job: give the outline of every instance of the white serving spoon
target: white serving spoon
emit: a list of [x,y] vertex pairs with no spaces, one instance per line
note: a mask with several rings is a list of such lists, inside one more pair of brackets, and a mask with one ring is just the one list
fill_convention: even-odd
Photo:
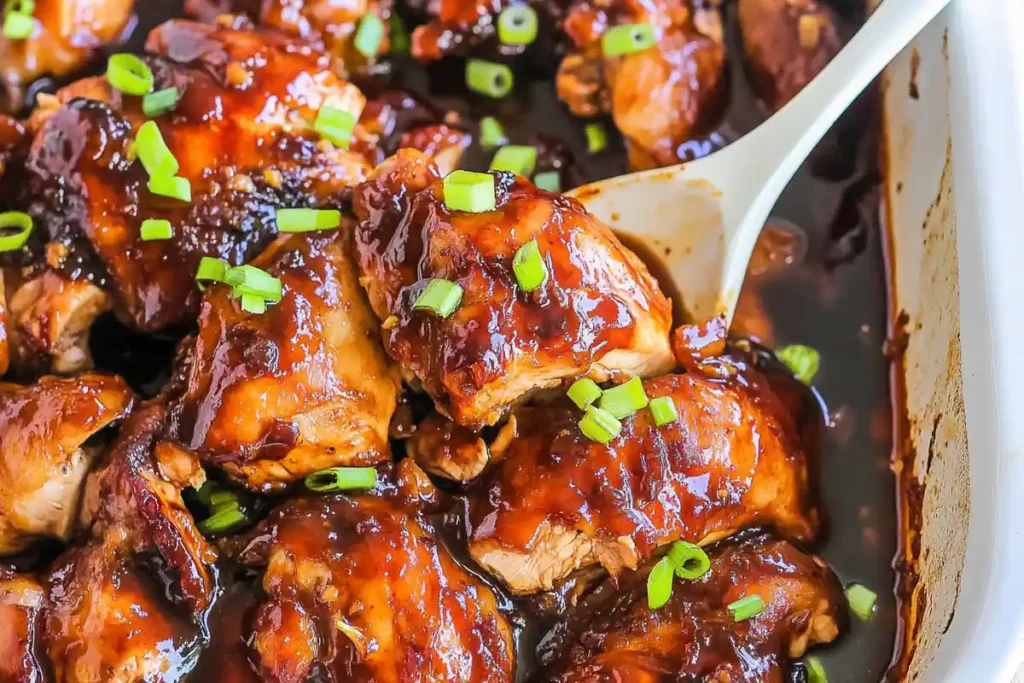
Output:
[[822,72],[793,99],[749,134],[707,157],[677,166],[635,173],[589,184],[568,192],[617,232],[631,234],[649,246],[662,260],[683,299],[684,307],[698,321],[723,312],[731,323],[753,248],[776,200],[801,163],[846,108],[905,46],[948,4],[951,0],[883,0],[859,31]]

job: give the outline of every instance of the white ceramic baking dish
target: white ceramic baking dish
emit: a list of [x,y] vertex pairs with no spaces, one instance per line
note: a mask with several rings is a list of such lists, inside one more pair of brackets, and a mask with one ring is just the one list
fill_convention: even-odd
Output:
[[886,208],[892,236],[890,256],[895,280],[892,320],[902,312],[909,337],[902,369],[909,421],[907,435],[913,457],[909,473],[923,501],[918,557],[920,574],[913,605],[921,620],[906,680],[982,683],[1010,681],[1024,657],[1024,449],[1024,354],[1019,344],[1024,335],[1024,59],[1024,0],[955,0],[952,5],[884,75],[885,113]]

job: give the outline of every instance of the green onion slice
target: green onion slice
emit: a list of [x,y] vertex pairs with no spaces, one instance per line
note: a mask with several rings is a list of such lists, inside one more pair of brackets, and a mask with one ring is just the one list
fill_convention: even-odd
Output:
[[561,192],[560,174],[556,171],[549,171],[536,174],[533,179],[535,186],[539,189],[556,193]]
[[140,236],[143,241],[153,241],[168,240],[173,237],[173,229],[169,220],[163,219],[147,219],[142,222],[140,232]]
[[29,38],[32,34],[35,28],[35,22],[31,15],[17,12],[8,12],[4,17],[2,30],[4,37],[10,40],[23,40]]
[[616,57],[648,49],[656,44],[657,40],[654,25],[642,23],[640,24],[628,24],[612,27],[602,36],[602,51],[605,57]]
[[120,53],[109,56],[106,77],[111,86],[120,91],[129,95],[142,96],[149,92],[152,88],[154,83],[153,73],[147,64],[137,56],[126,53]]
[[584,410],[601,396],[602,391],[598,385],[592,380],[588,378],[580,378],[573,383],[567,392],[568,397],[581,409]]
[[236,505],[238,504],[238,497],[234,492],[216,488],[211,490],[208,496],[208,506],[223,506],[229,503]]
[[874,613],[874,607],[878,597],[875,592],[860,584],[852,584],[846,588],[845,592],[849,606],[854,613],[863,621],[869,621],[872,617]]
[[316,132],[339,148],[348,149],[351,141],[352,133],[357,118],[349,111],[329,106],[322,106],[313,125]]
[[764,611],[765,605],[760,595],[752,594],[731,603],[727,607],[735,623],[736,622],[744,621],[757,615]]
[[777,351],[777,357],[790,368],[796,378],[802,382],[809,385],[820,368],[820,353],[812,347],[797,344],[784,347]]
[[353,43],[356,50],[368,59],[376,56],[380,51],[380,46],[386,31],[385,23],[377,16],[373,14],[365,14],[362,18],[356,31]]
[[621,432],[621,423],[613,415],[598,407],[589,404],[585,409],[586,413],[579,423],[580,429],[587,438],[598,443],[607,444]]
[[463,288],[457,283],[439,278],[432,278],[413,303],[413,310],[426,310],[441,318],[446,318],[452,314],[461,301],[463,294]]
[[601,409],[605,410],[618,419],[622,419],[649,405],[649,400],[644,390],[642,380],[637,376],[625,383],[604,391],[598,404]]
[[701,578],[709,572],[711,564],[708,555],[697,545],[683,541],[677,541],[672,544],[666,556],[671,562],[678,577],[685,580],[693,580]]
[[248,294],[241,294],[240,299],[240,306],[243,311],[252,314],[263,314],[266,310],[266,300],[260,296]]
[[675,422],[678,418],[678,414],[673,399],[668,396],[654,397],[650,401],[649,406],[655,425],[660,427]]
[[22,248],[28,240],[33,228],[33,219],[26,213],[18,211],[0,213],[0,252],[16,251]]
[[515,145],[507,145],[500,148],[496,153],[490,165],[490,170],[511,172],[527,177],[533,174],[537,158],[537,149],[531,146]]
[[199,523],[199,531],[205,535],[225,532],[247,521],[246,515],[237,507],[228,508],[214,514]]
[[596,154],[601,152],[607,147],[608,143],[607,133],[602,125],[598,123],[590,123],[585,126],[585,132],[588,144],[588,151],[592,154]]
[[179,98],[179,92],[177,87],[171,87],[144,95],[142,102],[143,113],[149,117],[154,117],[166,113],[174,108]]
[[810,656],[805,661],[808,683],[828,683],[826,672],[824,667],[820,660],[814,656]]
[[526,293],[532,292],[544,284],[548,276],[547,268],[540,252],[538,242],[534,239],[520,247],[513,258],[513,270],[520,288]]
[[480,120],[480,143],[483,147],[488,148],[498,147],[507,141],[503,128],[497,119],[493,117],[487,116]]
[[200,288],[203,289],[202,282],[208,282],[212,283],[225,281],[226,273],[230,268],[230,264],[225,260],[204,256],[200,261],[195,278],[200,284]]
[[443,181],[443,200],[446,207],[452,211],[463,211],[475,213],[490,211],[496,209],[495,186],[494,176],[489,173],[481,173],[462,170],[457,170],[448,174]]
[[674,568],[668,557],[664,557],[654,565],[648,576],[647,583],[647,589],[648,605],[650,609],[655,610],[660,608],[666,604],[672,595]]
[[243,265],[227,269],[223,281],[233,287],[233,296],[239,297],[247,295],[260,298],[269,302],[277,302],[281,300],[283,292],[281,280],[254,266],[248,265]]
[[170,197],[185,202],[191,202],[191,189],[190,182],[186,178],[174,176],[151,176],[148,183],[148,188],[151,193],[162,196]]
[[341,223],[341,212],[337,210],[321,210],[305,208],[295,209],[277,209],[276,216],[278,231],[288,233],[299,233],[333,229],[339,227]]
[[466,64],[465,78],[469,89],[483,95],[494,98],[500,98],[512,92],[514,82],[513,72],[509,66],[480,59],[469,59]]
[[527,45],[533,42],[538,34],[538,16],[534,9],[526,5],[518,5],[505,8],[500,12],[497,24],[499,41],[506,45]]
[[142,163],[149,177],[168,177],[175,176],[179,170],[179,162],[166,144],[156,123],[152,121],[147,121],[140,128],[135,139],[135,150],[138,158]]
[[408,31],[402,18],[392,9],[388,20],[389,28],[389,52],[392,54],[409,54],[411,45]]
[[305,480],[305,486],[311,491],[324,493],[356,489],[366,489],[373,488],[377,482],[377,474],[375,469],[371,467],[333,467],[317,471],[307,476]]

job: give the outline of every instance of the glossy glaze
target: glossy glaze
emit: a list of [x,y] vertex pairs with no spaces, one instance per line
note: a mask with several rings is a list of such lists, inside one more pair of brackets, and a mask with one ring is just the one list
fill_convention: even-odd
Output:
[[0,624],[4,624],[0,631],[0,681],[7,683],[43,683],[47,678],[39,648],[39,624],[40,610],[46,598],[43,588],[32,576],[18,573],[8,567],[0,566]]

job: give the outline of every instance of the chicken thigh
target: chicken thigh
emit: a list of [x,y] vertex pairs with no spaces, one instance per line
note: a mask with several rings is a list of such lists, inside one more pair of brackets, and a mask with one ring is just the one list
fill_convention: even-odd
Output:
[[[495,173],[496,209],[482,214],[448,210],[443,200],[442,182],[434,162],[420,152],[402,150],[378,167],[371,179],[355,189],[355,211],[361,222],[356,232],[360,270],[373,308],[384,323],[384,343],[389,354],[418,379],[440,409],[461,425],[476,428],[497,422],[507,408],[533,390],[557,386],[562,380],[589,374],[601,379],[617,374],[646,376],[668,371],[674,364],[668,338],[672,307],[643,263],[575,200],[538,190],[526,180],[508,173]],[[431,277],[457,282],[464,291],[459,307],[446,319],[412,307]],[[528,294],[519,287],[511,265],[518,248],[535,239],[551,276],[536,290]]]
[[45,600],[45,591],[33,576],[18,573],[8,567],[0,566],[0,644],[0,680],[4,683],[43,683],[48,680],[39,648],[39,624],[40,612]]

